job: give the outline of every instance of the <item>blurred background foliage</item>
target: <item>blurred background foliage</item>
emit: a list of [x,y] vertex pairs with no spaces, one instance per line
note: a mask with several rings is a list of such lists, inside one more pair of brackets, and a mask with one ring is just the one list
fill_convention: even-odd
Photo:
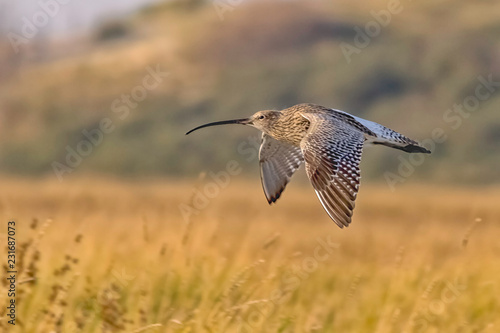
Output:
[[[473,94],[480,76],[500,79],[500,3],[496,1],[401,1],[401,12],[391,17],[390,23],[348,62],[342,52],[341,43],[354,45],[355,27],[363,28],[374,19],[371,11],[387,10],[388,1],[243,1],[239,3],[226,1],[178,0],[149,5],[129,15],[110,18],[97,25],[89,32],[51,39],[40,33],[15,54],[6,39],[0,49],[0,171],[9,174],[32,175],[52,175],[52,161],[64,162],[67,146],[74,148],[83,138],[82,131],[95,129],[103,117],[112,118],[115,127],[72,174],[96,173],[130,177],[192,176],[203,170],[222,170],[229,159],[236,159],[253,178],[258,166],[256,160],[249,161],[237,151],[237,146],[258,132],[244,127],[218,127],[184,137],[186,131],[205,122],[244,117],[263,109],[282,109],[298,103],[309,102],[340,109],[385,125],[418,140],[430,139],[435,128],[442,128],[448,137],[418,169],[415,178],[432,182],[474,184],[500,181],[500,95],[496,92],[479,106],[456,130],[442,119],[446,111]],[[112,109],[113,101],[142,83],[148,66],[170,72],[159,85],[122,120]],[[397,172],[401,152],[381,147],[369,149],[364,157],[364,177],[380,179],[384,171]],[[220,3],[226,6],[221,14]]]

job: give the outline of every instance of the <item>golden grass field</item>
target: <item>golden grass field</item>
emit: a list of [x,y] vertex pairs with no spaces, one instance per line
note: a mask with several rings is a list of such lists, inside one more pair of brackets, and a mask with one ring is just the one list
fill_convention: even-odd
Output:
[[[195,190],[208,182],[155,181],[127,182],[99,179],[66,180],[60,183],[49,180],[4,180],[0,196],[1,244],[6,244],[7,220],[14,218],[17,224],[17,262],[18,276],[16,326],[8,325],[6,316],[7,293],[4,267],[2,279],[0,332],[390,332],[500,332],[500,193],[496,187],[470,189],[402,186],[392,193],[387,186],[364,184],[361,189],[352,226],[342,230],[329,220],[309,186],[299,182],[291,184],[276,206],[268,207],[258,181],[234,180],[198,214],[186,220],[180,215],[179,204],[190,204]],[[2,265],[6,264],[6,248],[1,246]]]

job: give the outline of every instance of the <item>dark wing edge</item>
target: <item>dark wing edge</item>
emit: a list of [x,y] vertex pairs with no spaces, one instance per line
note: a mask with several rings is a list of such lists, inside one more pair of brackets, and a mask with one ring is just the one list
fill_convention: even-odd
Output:
[[286,186],[296,170],[299,168],[303,161],[303,157],[301,149],[286,143],[280,142],[266,134],[262,134],[262,143],[259,152],[260,165],[262,186],[267,200],[269,204],[276,202],[280,197]]
[[345,123],[327,115],[302,113],[311,123],[309,131],[302,141],[301,146],[304,156],[307,174],[323,207],[334,222],[341,228],[346,227],[350,224],[360,183],[360,171],[359,166],[361,159],[362,150],[365,138],[363,133]]
[[402,134],[380,124],[361,118],[355,116],[340,110],[331,109],[333,116],[343,118],[346,122],[364,132],[365,136],[367,140],[366,144],[382,145],[401,150],[410,153],[423,153],[430,154],[431,152],[416,141]]

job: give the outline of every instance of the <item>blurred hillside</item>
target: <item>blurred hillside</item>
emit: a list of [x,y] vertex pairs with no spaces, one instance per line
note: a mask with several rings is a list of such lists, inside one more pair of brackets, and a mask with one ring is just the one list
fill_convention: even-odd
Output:
[[[7,41],[0,49],[0,172],[33,175],[52,174],[54,161],[66,166],[67,152],[80,148],[89,153],[70,167],[72,174],[92,172],[130,176],[193,175],[202,170],[222,170],[229,159],[236,159],[249,171],[257,170],[257,162],[238,152],[238,146],[257,134],[255,130],[236,126],[214,128],[185,137],[186,131],[205,122],[244,117],[262,109],[279,109],[303,102],[310,102],[340,109],[385,125],[420,141],[430,140],[438,133],[443,142],[436,145],[433,154],[416,167],[415,178],[430,181],[468,183],[500,181],[500,86],[479,87],[481,94],[476,99],[479,84],[486,81],[500,82],[500,3],[495,1],[402,1],[389,18],[380,13],[391,13],[387,1],[342,2],[338,3],[295,1],[289,2],[246,1],[238,5],[191,0],[166,3],[144,9],[129,17],[102,23],[90,36],[75,36],[68,40],[48,41],[39,36],[14,55]],[[369,149],[364,157],[364,176],[381,178],[384,172],[398,173],[403,153],[382,147]],[[87,147],[80,145],[101,127],[103,118],[109,118],[108,133],[94,137],[98,145]],[[383,22],[361,48],[357,31],[372,27],[377,17]],[[453,106],[471,102],[461,114]],[[127,102],[123,95],[135,95],[142,98]],[[346,58],[346,47],[354,51]]]

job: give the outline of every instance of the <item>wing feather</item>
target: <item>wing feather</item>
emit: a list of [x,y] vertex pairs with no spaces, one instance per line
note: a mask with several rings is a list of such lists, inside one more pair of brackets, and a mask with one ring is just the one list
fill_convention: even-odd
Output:
[[350,224],[360,182],[360,172],[359,167],[363,145],[365,137],[363,132],[338,119],[327,114],[301,112],[303,116],[311,122],[310,128],[301,143],[301,147],[306,165],[306,171],[310,180],[323,207],[334,222],[341,228]]
[[264,192],[269,204],[275,202],[281,195],[292,176],[302,163],[304,159],[300,148],[274,139],[266,134],[262,134],[262,143],[259,151],[259,155],[261,170],[261,179]]

